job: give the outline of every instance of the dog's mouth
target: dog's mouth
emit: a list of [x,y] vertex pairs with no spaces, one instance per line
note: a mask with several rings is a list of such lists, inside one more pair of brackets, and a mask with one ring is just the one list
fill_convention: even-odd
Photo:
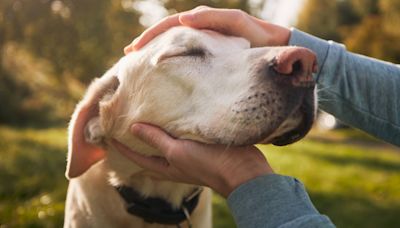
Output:
[[[298,93],[291,93],[286,102],[286,109],[282,109],[279,105],[274,111],[281,110],[281,113],[273,116],[276,119],[267,118],[260,121],[252,123],[245,122],[241,125],[248,128],[238,130],[231,141],[223,140],[216,141],[217,144],[226,144],[238,146],[244,146],[258,144],[272,144],[278,146],[284,146],[295,142],[303,138],[310,130],[314,121],[315,113],[314,92],[314,88],[308,88]],[[255,118],[251,118],[256,120],[263,113],[255,113]]]
[[302,119],[297,127],[284,133],[283,134],[272,139],[271,142],[273,145],[280,146],[284,146],[295,142],[298,141],[304,137],[310,130],[313,124],[315,117],[315,112],[314,95],[311,91],[304,97],[303,101],[298,110],[302,115]]

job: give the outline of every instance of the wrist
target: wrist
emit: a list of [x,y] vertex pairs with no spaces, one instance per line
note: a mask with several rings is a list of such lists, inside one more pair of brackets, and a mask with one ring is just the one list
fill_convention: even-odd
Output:
[[267,41],[266,46],[287,46],[289,43],[290,38],[291,34],[291,30],[285,27],[265,22],[263,27],[266,33],[270,35],[270,39],[266,39]]
[[224,197],[226,198],[237,188],[241,185],[254,179],[260,176],[268,175],[270,174],[274,174],[274,172],[271,167],[267,164],[263,164],[258,166],[248,167],[248,169],[237,169],[238,172],[231,172],[221,177],[221,181],[219,181],[219,184],[216,189],[213,189],[216,191]]
[[291,33],[290,29],[283,27],[275,25],[271,25],[275,28],[273,29],[274,33],[274,37],[273,42],[274,40],[274,45],[283,46],[287,46],[289,42]]

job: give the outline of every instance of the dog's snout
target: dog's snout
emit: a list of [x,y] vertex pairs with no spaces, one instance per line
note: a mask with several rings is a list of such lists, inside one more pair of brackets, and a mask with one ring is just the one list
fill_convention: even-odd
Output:
[[279,73],[287,75],[292,75],[296,74],[316,72],[317,69],[316,58],[315,54],[310,50],[305,48],[299,47],[290,47],[292,48],[285,49],[280,53],[276,56],[274,68]]
[[275,72],[276,72],[281,76],[280,80],[289,81],[291,82],[293,86],[300,87],[307,87],[314,86],[314,81],[311,74],[317,72],[317,66],[316,55],[310,50],[305,48],[299,47],[289,47],[291,48],[284,49],[275,57],[271,66]]

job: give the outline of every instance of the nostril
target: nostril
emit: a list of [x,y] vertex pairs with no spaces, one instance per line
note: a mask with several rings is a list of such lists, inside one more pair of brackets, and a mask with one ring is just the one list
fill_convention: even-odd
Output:
[[280,74],[287,75],[297,75],[302,73],[303,69],[302,63],[301,59],[296,60],[292,59],[291,61],[286,61],[284,62],[280,61],[276,61],[274,65],[273,66],[274,70]]
[[285,49],[274,58],[274,70],[281,74],[288,75],[296,75],[310,74],[316,71],[316,55],[311,51],[305,48],[295,47],[291,47]]
[[301,60],[298,60],[294,62],[292,66],[292,72],[289,74],[296,75],[301,75],[303,70],[302,64]]
[[281,82],[289,83],[297,87],[308,87],[312,86],[314,82],[313,80],[312,73],[316,71],[316,55],[311,51],[305,48],[292,47],[285,49],[278,55],[274,58],[272,67],[275,72],[280,76],[275,79]]

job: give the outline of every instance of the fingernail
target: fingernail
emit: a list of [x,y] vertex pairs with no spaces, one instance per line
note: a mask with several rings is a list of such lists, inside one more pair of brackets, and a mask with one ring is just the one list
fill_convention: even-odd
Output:
[[136,38],[132,41],[131,45],[132,47],[136,45],[137,45],[137,44],[139,40],[139,38],[140,36]]
[[131,45],[129,45],[125,47],[124,50],[125,55],[126,55],[130,52],[132,51]]

